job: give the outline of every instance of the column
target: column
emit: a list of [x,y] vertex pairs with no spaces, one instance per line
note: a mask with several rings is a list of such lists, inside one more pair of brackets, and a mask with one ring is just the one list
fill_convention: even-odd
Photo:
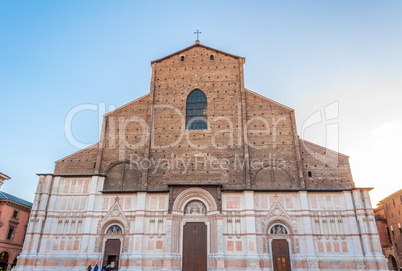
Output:
[[245,221],[245,232],[246,236],[247,262],[248,267],[260,269],[259,268],[260,259],[257,253],[257,246],[255,214],[254,191],[244,191],[244,197]]
[[348,248],[349,252],[355,255],[355,261],[364,261],[364,253],[365,249],[363,244],[363,240],[361,238],[361,229],[358,221],[360,217],[358,214],[358,210],[363,208],[361,202],[356,194],[356,190],[351,192],[347,191],[343,192],[345,200],[346,208],[346,214],[345,221],[344,225],[346,238],[350,240],[348,243],[349,246],[353,246]]
[[309,267],[309,270],[318,270],[318,258],[315,249],[314,239],[313,232],[313,224],[312,226],[313,221],[310,215],[310,207],[309,202],[308,195],[307,191],[299,191],[300,202],[301,210],[301,223],[303,226],[302,228],[304,232],[305,236],[305,246],[300,247],[302,255],[306,255],[305,259]]

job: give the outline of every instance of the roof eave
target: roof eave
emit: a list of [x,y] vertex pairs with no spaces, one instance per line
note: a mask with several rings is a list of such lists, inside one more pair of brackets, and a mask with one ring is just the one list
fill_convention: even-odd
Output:
[[351,158],[348,155],[341,153],[331,149],[325,147],[307,140],[300,138],[299,137],[299,141],[303,141],[308,143],[309,144],[314,145],[318,147],[325,148],[327,152],[328,151],[336,155],[339,155],[347,158]]
[[245,57],[243,57],[232,54],[216,49],[202,44],[196,43],[192,45],[180,50],[161,58],[151,61],[151,65],[155,63],[160,62],[175,55],[179,54],[195,47],[202,47],[211,50],[215,51],[215,52],[223,54],[237,59],[243,59],[243,65],[245,62]]
[[383,199],[379,201],[379,203],[384,204],[385,202],[399,194],[402,194],[402,189],[401,189],[397,191],[388,196]]
[[10,177],[5,174],[4,174],[0,172],[0,179],[7,180],[12,179]]

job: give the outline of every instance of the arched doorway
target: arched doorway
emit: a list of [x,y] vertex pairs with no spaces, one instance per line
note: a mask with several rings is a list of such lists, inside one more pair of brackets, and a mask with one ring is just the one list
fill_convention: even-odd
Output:
[[8,263],[9,259],[9,253],[8,253],[4,251],[0,253],[0,270],[3,271],[7,270]]
[[288,231],[285,226],[278,224],[274,224],[271,228],[269,232],[273,238],[271,242],[272,252],[272,263],[274,271],[291,271],[290,255],[289,250],[288,235]]
[[108,239],[105,244],[105,249],[103,261],[113,269],[111,270],[118,270],[119,266],[120,251],[121,241],[118,239]]
[[110,265],[113,271],[114,270],[118,270],[119,268],[120,253],[121,247],[121,241],[118,237],[122,235],[123,233],[122,228],[118,225],[115,224],[108,227],[105,234],[109,235],[105,242],[104,249],[103,260],[103,264]]
[[[205,218],[207,211],[207,209],[204,203],[199,200],[192,200],[186,204],[184,208],[184,214],[186,218],[190,218],[190,221],[186,223],[183,227],[183,246],[182,269],[184,271],[207,271],[208,267],[207,234],[207,225],[199,220]],[[194,222],[198,220],[200,222]]]
[[13,268],[17,265],[17,261],[19,256],[19,253],[14,259],[13,264],[12,262],[11,268]]
[[210,268],[215,268],[219,263],[222,267],[225,263],[220,259],[215,259],[213,254],[218,252],[217,237],[217,218],[214,216],[219,213],[215,199],[208,191],[202,188],[193,187],[184,190],[177,196],[173,203],[172,212],[178,214],[178,219],[172,222],[172,230],[171,234],[172,238],[177,238],[172,247],[172,252],[181,254],[181,260],[179,268],[184,271],[206,271]]
[[287,240],[283,239],[273,239],[272,242],[272,251],[273,263],[274,271],[289,271],[291,270],[290,263],[289,248]]
[[207,271],[207,225],[202,222],[189,222],[184,225],[183,230],[183,256],[182,271]]
[[398,270],[397,264],[395,258],[391,255],[389,255],[388,260],[388,266],[389,270]]

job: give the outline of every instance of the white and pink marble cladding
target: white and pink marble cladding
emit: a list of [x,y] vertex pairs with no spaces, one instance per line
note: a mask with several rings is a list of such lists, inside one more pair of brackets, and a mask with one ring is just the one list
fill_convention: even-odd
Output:
[[[173,205],[173,214],[168,214],[169,193],[101,194],[105,177],[97,176],[85,178],[62,178],[49,175],[40,177],[23,250],[16,270],[82,270],[89,264],[101,263],[104,244],[108,238],[117,238],[121,240],[120,270],[180,270],[181,262],[182,227],[188,221],[206,222],[208,230],[208,260],[209,270],[272,270],[271,241],[279,236],[270,235],[268,231],[272,225],[279,224],[284,226],[290,231],[288,235],[278,237],[288,240],[293,270],[356,270],[363,266],[368,270],[385,270],[385,260],[381,253],[368,191],[364,189],[340,192],[314,192],[300,191],[279,193],[243,191],[222,193],[222,214],[216,210],[217,206],[209,192],[199,188],[192,188],[184,192]],[[183,211],[185,204],[193,199],[200,200],[206,205],[208,212],[206,216],[185,216]],[[114,236],[105,235],[106,228],[113,224],[119,224],[123,230],[123,234]]]
[[[384,260],[382,255],[372,210],[367,189],[357,189],[352,191],[338,192],[310,192],[300,191],[292,193],[254,193],[254,209],[249,207],[253,200],[244,193],[226,193],[222,196],[225,233],[224,231],[226,253],[240,255],[245,255],[254,250],[253,234],[256,238],[258,255],[260,259],[270,261],[270,253],[269,240],[276,237],[268,233],[271,226],[275,224],[285,225],[289,230],[289,237],[279,236],[289,240],[291,258],[294,263],[308,260],[318,267],[320,262],[342,261],[366,263],[372,268],[377,266],[379,271],[383,266]],[[255,221],[255,233],[251,227],[248,219],[251,215]],[[334,269],[339,268],[336,263]]]

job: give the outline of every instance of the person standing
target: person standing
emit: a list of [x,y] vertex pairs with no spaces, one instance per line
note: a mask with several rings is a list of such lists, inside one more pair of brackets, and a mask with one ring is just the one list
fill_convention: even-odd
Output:
[[92,266],[90,264],[87,268],[87,271],[92,271]]
[[94,267],[95,268],[92,270],[97,271],[99,270],[99,266],[96,264]]

